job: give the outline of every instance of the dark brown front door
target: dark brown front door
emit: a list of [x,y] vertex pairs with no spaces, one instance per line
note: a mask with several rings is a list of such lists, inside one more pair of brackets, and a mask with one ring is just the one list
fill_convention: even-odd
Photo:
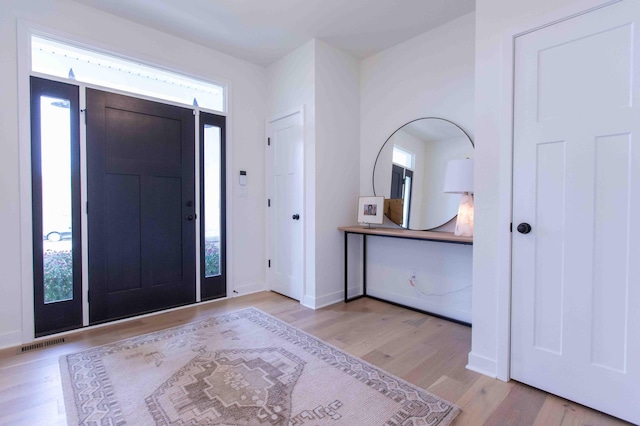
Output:
[[195,119],[192,110],[95,90],[87,89],[87,158],[89,290],[89,311],[92,324],[187,304],[195,302]]

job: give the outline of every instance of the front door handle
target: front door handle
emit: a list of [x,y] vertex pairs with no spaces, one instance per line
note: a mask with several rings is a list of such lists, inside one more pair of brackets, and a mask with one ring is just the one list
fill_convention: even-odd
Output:
[[294,214],[292,217],[292,219],[297,220],[301,219],[300,218],[300,215],[298,214]]
[[194,215],[190,214],[185,216],[186,220],[191,221],[195,220],[194,219]]

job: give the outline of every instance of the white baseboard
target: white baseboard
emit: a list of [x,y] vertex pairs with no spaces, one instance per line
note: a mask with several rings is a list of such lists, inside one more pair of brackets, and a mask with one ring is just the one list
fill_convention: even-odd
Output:
[[230,290],[227,296],[230,297],[235,297],[266,291],[266,283],[249,283],[247,284],[239,285]]
[[307,295],[304,295],[300,303],[304,306],[311,309],[316,309],[315,304],[315,298]]
[[22,343],[22,334],[21,330],[16,330],[0,334],[0,349],[3,349],[11,347],[20,346]]
[[322,296],[316,299],[316,309],[318,309],[338,303],[343,302],[344,300],[344,291],[339,291],[326,295]]
[[497,378],[497,364],[496,360],[495,360],[470,352],[468,358],[468,363],[465,367],[470,370],[493,378]]
[[375,288],[367,288],[367,294],[385,300],[401,304],[410,307],[435,314],[440,315],[470,324],[472,321],[472,312],[452,307],[446,307],[442,305],[436,304],[428,300],[423,300],[398,294],[393,292]]
[[302,305],[309,308],[315,310],[344,301],[344,291],[340,291],[317,297],[313,297],[306,294],[303,298]]
[[362,295],[363,291],[362,286],[360,285],[356,286],[348,287],[347,292],[349,298],[355,297],[361,295]]
[[169,312],[191,308],[198,305],[219,302],[232,297],[236,297],[265,291],[265,287],[264,283],[255,283],[238,287],[238,293],[230,292],[226,297],[194,303],[158,311],[123,319],[90,326],[82,327],[72,330],[60,333],[49,335],[42,338],[23,341],[22,331],[16,331],[0,334],[0,349],[18,346],[34,341],[43,340],[55,337],[61,337],[88,330],[105,327],[119,323],[123,323]]

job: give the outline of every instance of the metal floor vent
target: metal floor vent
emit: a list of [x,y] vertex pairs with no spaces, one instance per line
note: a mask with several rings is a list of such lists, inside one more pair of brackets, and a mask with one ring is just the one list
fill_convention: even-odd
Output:
[[60,344],[65,342],[65,338],[50,339],[52,340],[43,341],[27,345],[25,345],[18,349],[18,353],[23,353],[55,345]]

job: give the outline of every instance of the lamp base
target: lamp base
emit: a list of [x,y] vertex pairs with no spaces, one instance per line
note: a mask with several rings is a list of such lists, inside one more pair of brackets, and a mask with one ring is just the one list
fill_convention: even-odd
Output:
[[473,194],[463,194],[460,201],[454,234],[455,236],[473,236],[474,220],[474,205]]

